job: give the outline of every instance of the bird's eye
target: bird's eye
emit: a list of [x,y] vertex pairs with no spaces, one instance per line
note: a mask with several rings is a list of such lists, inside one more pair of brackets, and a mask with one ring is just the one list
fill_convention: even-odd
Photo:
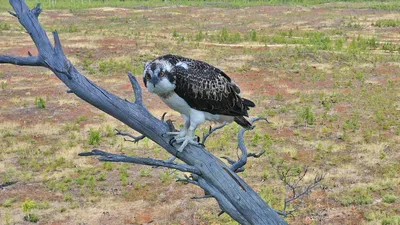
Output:
[[151,75],[147,73],[145,76],[146,79],[151,79]]
[[159,76],[161,77],[165,76],[165,73],[164,72],[160,72]]

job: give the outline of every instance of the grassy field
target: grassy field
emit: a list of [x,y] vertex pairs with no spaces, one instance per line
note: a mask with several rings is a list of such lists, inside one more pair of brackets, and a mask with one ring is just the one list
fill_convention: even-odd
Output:
[[[325,173],[325,180],[308,196],[293,203],[291,207],[300,207],[287,221],[291,224],[400,224],[400,7],[397,1],[315,4],[326,1],[310,0],[306,1],[274,1],[268,6],[253,1],[248,8],[243,1],[212,3],[204,2],[117,2],[57,1],[52,10],[51,1],[43,3],[45,9],[39,19],[47,31],[58,30],[66,55],[80,71],[101,86],[126,99],[133,99],[133,94],[126,75],[127,70],[141,78],[144,62],[163,54],[172,53],[206,61],[224,70],[242,88],[243,96],[256,102],[257,107],[250,111],[251,117],[264,116],[270,118],[271,124],[259,122],[256,128],[245,136],[250,152],[266,150],[266,154],[259,159],[250,159],[242,176],[268,203],[278,210],[282,209],[285,198],[291,198],[290,193],[279,179],[275,167],[281,163],[299,172],[306,165],[310,168],[302,186],[310,182],[316,174]],[[214,199],[194,200],[189,198],[205,194],[199,187],[174,182],[177,176],[183,175],[173,170],[117,163],[102,163],[93,158],[77,157],[78,153],[96,148],[116,153],[165,159],[170,156],[147,138],[135,145],[115,135],[114,128],[135,133],[119,122],[71,94],[66,93],[67,89],[50,71],[41,68],[0,65],[0,183],[19,181],[15,184],[0,190],[0,224],[28,224],[35,221],[42,224],[237,224],[226,215],[218,217],[219,209]],[[0,25],[0,53],[14,55],[38,54],[33,43],[16,20],[5,11],[10,8],[5,1],[1,0]],[[238,125],[231,124],[210,137],[205,146],[215,155],[236,158]],[[157,117],[165,113],[179,125],[183,121],[156,97],[144,91],[144,102]],[[209,128],[204,124],[198,131],[199,136]],[[67,2],[78,4],[67,10]]]

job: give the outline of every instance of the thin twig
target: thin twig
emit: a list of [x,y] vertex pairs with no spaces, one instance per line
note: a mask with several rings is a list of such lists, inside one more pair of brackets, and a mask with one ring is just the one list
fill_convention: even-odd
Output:
[[182,178],[178,177],[176,181],[177,182],[182,182],[187,184],[188,183],[194,184],[195,185],[199,185],[198,182],[192,179],[185,174],[184,177],[186,178]]
[[200,199],[213,198],[213,196],[211,195],[205,195],[203,196],[195,196],[190,198],[196,200]]
[[17,14],[11,11],[7,11],[10,12],[8,13],[15,17],[18,17]]
[[117,129],[115,129],[116,133],[116,135],[125,136],[127,136],[133,139],[134,140],[129,140],[125,139],[123,140],[128,141],[136,143],[145,138],[146,137],[145,135],[135,136],[132,135],[126,132],[123,132]]
[[[292,167],[285,168],[282,164],[276,166],[277,173],[280,180],[289,188],[291,192],[291,196],[289,199],[285,199],[283,209],[281,212],[277,211],[277,213],[286,217],[296,211],[299,207],[298,204],[294,210],[288,211],[286,210],[289,204],[294,201],[302,197],[307,194],[311,193],[312,190],[324,179],[324,175],[316,175],[312,183],[310,184],[299,193],[299,185],[301,181],[302,181],[309,170],[309,166],[305,166],[300,173],[292,173],[293,169]],[[290,181],[291,177],[295,180]]]
[[211,134],[217,130],[221,129],[222,128],[227,125],[227,122],[224,122],[224,123],[220,125],[213,128],[210,125],[209,131],[204,135],[203,136],[201,144],[203,144],[204,145],[207,139]]

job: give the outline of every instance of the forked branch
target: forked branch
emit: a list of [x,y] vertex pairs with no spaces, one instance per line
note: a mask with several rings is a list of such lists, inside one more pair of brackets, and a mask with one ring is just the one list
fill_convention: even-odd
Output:
[[290,193],[291,193],[289,198],[285,199],[283,209],[282,211],[276,211],[281,215],[285,216],[285,217],[290,215],[298,209],[298,205],[292,210],[288,211],[287,209],[289,205],[296,200],[301,198],[311,193],[311,191],[315,188],[321,183],[324,178],[325,174],[317,174],[314,178],[311,183],[310,183],[304,187],[301,184],[309,170],[309,166],[305,166],[302,168],[294,168],[290,166],[286,166],[282,163],[276,166],[276,170],[279,178],[285,185],[287,189],[289,189]]
[[145,158],[128,156],[117,154],[110,153],[95,149],[90,152],[79,153],[79,156],[102,156],[97,159],[101,161],[116,162],[122,162],[138,164],[144,165],[155,166],[159,166],[174,169],[176,169],[183,172],[187,172],[199,175],[201,175],[201,171],[199,170],[195,167],[183,164],[176,164],[174,163],[161,160],[158,160],[150,158]]

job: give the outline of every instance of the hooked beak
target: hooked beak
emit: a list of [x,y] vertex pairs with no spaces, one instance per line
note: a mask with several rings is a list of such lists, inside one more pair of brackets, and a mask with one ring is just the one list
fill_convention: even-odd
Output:
[[152,79],[152,83],[155,88],[156,84],[160,81],[159,80],[158,78],[153,76]]

